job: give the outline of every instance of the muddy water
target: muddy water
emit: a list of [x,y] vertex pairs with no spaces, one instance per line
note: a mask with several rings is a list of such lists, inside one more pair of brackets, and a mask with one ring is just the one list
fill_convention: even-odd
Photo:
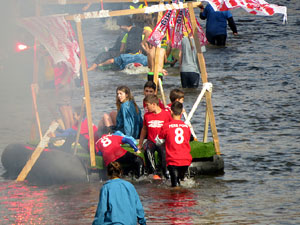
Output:
[[[300,152],[300,103],[299,99],[300,57],[299,41],[300,35],[300,3],[296,0],[286,1],[282,0],[271,3],[286,5],[288,9],[288,25],[281,25],[281,16],[265,17],[251,16],[239,10],[233,11],[239,32],[239,37],[228,36],[227,47],[223,49],[208,47],[205,57],[209,81],[213,84],[213,103],[221,150],[225,163],[225,174],[217,177],[200,177],[195,180],[188,180],[183,189],[179,191],[170,190],[169,183],[159,182],[151,182],[147,179],[134,183],[142,201],[149,224],[300,224],[299,162]],[[94,179],[90,184],[84,184],[43,187],[32,186],[28,184],[20,184],[0,178],[0,224],[88,224],[92,222],[98,199],[99,189],[103,183]],[[21,71],[17,64],[25,60],[17,55],[7,68],[3,68],[1,76],[1,121],[0,130],[1,134],[0,145],[2,150],[7,144],[18,141],[24,142],[28,139],[32,116],[29,86],[31,79],[30,66],[23,66]],[[131,88],[138,104],[142,105],[142,87],[146,80],[146,75],[126,74],[119,72],[98,72],[89,72],[93,121],[98,121],[103,113],[115,109],[114,103],[115,87],[125,84]],[[100,21],[85,21],[83,30],[87,54],[87,59],[90,64],[100,48],[110,45],[113,41],[110,36],[114,31],[102,31]],[[172,68],[164,82],[164,88],[167,95],[173,87],[181,87],[177,68]],[[202,136],[204,112],[205,104],[201,103],[192,121],[198,136]],[[44,101],[39,99],[39,110],[42,117],[43,130],[46,130],[51,118]],[[185,106],[189,112],[201,89],[185,91]],[[74,105],[79,105],[83,90],[79,88],[74,97]],[[4,171],[0,164],[0,173]]]

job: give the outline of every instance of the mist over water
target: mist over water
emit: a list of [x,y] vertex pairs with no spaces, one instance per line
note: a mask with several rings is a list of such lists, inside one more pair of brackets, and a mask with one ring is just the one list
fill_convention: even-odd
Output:
[[[288,6],[288,24],[282,26],[282,16],[265,17],[250,15],[241,10],[232,11],[240,35],[234,38],[228,29],[227,48],[215,48],[209,46],[204,54],[209,82],[213,84],[212,102],[218,131],[221,152],[225,162],[225,174],[217,177],[201,176],[194,180],[188,180],[182,189],[174,191],[169,188],[171,182],[153,181],[145,178],[140,181],[133,181],[143,204],[149,224],[300,224],[300,203],[299,151],[300,141],[300,103],[299,99],[300,57],[299,41],[300,37],[300,2],[296,0],[268,0],[271,3]],[[26,183],[17,183],[0,177],[0,224],[88,224],[92,222],[98,201],[99,190],[103,183],[98,181],[94,173],[91,178],[92,183],[69,185],[35,186]],[[33,67],[32,63],[33,53],[31,49],[21,53],[1,54],[1,89],[0,153],[8,144],[17,142],[24,143],[29,139],[32,117],[32,104],[30,87]],[[98,123],[103,113],[115,110],[115,90],[117,86],[126,84],[132,90],[138,105],[142,108],[143,86],[146,81],[145,74],[129,74],[113,71],[96,71],[88,73],[91,95],[92,114],[94,123]],[[99,20],[87,20],[82,22],[87,62],[91,64],[98,52],[106,46],[110,47],[114,42],[117,31],[104,30],[104,24]],[[205,104],[201,102],[192,120],[193,125],[198,138],[202,139],[205,113]],[[169,76],[164,79],[164,90],[167,96],[171,89],[181,87],[178,68],[169,68]],[[52,119],[44,97],[38,97],[38,106],[43,132],[46,131]],[[200,86],[197,90],[186,89],[184,105],[188,113],[201,90]],[[83,88],[77,88],[73,101],[74,106],[82,104]],[[0,173],[4,173],[4,169],[0,163]],[[201,25],[205,28],[205,21],[200,21]]]

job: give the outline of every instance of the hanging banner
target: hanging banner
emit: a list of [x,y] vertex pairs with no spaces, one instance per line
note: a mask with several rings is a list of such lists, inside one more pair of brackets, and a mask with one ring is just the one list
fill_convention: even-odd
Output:
[[153,30],[149,37],[148,38],[148,42],[154,46],[159,46],[163,38],[164,37],[168,27],[169,22],[172,12],[172,10],[168,10],[161,19]]
[[[202,28],[198,20],[196,18],[197,27],[197,31],[199,39],[200,45],[203,46],[207,45],[208,43],[207,39],[205,35],[205,33]],[[191,21],[189,11],[187,8],[185,12],[186,15],[188,28],[192,31],[193,31],[191,24]]]
[[241,8],[248,12],[252,14],[266,16],[271,16],[275,14],[276,13],[282,14],[284,15],[283,22],[287,22],[287,8],[284,6],[279,6],[274,4],[270,4],[263,0],[201,0],[207,2],[211,4],[215,11],[225,11],[237,8]]
[[183,10],[179,10],[177,14],[175,25],[175,27],[173,31],[172,38],[172,48],[182,49],[181,48],[181,44],[183,36]]
[[64,16],[47,16],[45,17],[37,17],[25,18],[19,21],[20,25],[29,31],[33,36],[37,38],[42,45],[47,49],[53,60],[56,65],[59,62],[65,62],[72,70],[75,74],[79,74],[80,69],[79,48],[78,42],[76,41],[75,36],[74,30],[72,28],[70,23],[65,20]]

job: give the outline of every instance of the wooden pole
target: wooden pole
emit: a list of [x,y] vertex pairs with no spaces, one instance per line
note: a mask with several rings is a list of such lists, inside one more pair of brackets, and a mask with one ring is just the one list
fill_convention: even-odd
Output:
[[49,127],[48,131],[45,134],[27,162],[22,170],[18,176],[16,180],[17,181],[24,181],[37,160],[45,147],[46,147],[50,139],[49,135],[50,133],[54,133],[58,126],[58,123],[55,121],[53,121]]
[[[153,80],[156,85],[157,88],[158,86],[158,78],[159,80],[158,76],[160,64],[160,56],[161,52],[159,51],[161,51],[160,47],[155,47],[155,52],[154,69]],[[159,22],[160,21],[163,15],[162,12],[160,12],[158,13],[157,22]],[[162,1],[159,5],[163,5]],[[156,92],[157,94],[157,89]]]
[[[193,4],[189,2],[188,4],[188,8],[190,13],[191,22],[192,24],[193,34],[197,51],[198,60],[200,67],[202,82],[202,83],[206,83],[207,81],[207,75],[205,61],[202,53],[198,35],[197,31],[197,27],[196,20],[193,7]],[[207,91],[206,92],[205,96],[206,98],[206,102],[209,120],[210,121],[213,139],[216,153],[218,155],[220,155],[220,151],[219,140],[217,131],[216,127],[214,114],[211,99],[211,92]]]
[[36,125],[37,123],[40,139],[41,141],[42,139],[42,133],[41,128],[39,115],[37,107],[36,94],[36,89],[35,91],[37,84],[31,84],[31,88],[33,103],[33,107],[36,121]]
[[[145,13],[146,9],[147,8],[139,8],[137,9],[128,9],[112,11],[108,12],[108,14],[103,16],[99,16],[99,13],[102,11],[95,11],[84,14],[71,15],[67,15],[66,14],[65,19],[70,20],[74,20],[74,17],[80,17],[80,19],[85,19],[100,18],[104,18],[118,16],[130,15],[137,14]],[[159,9],[159,12],[165,11],[170,9],[176,9],[173,5],[169,5],[168,9],[166,6],[163,8]],[[202,4],[199,2],[192,2],[191,1],[192,7],[197,7]],[[185,3],[182,6],[182,8],[187,8],[189,4]]]
[[167,105],[166,100],[164,92],[162,83],[161,79],[158,79],[159,86],[162,97],[163,103],[166,108]]
[[206,108],[205,121],[203,135],[203,142],[206,143],[207,141],[208,134],[209,120],[208,110],[206,106]]
[[[33,83],[37,85],[38,83],[38,72],[39,68],[38,59],[38,54],[37,49],[38,41],[36,37],[34,39],[34,47],[33,68]],[[33,103],[33,116],[31,125],[31,129],[30,140],[33,141],[35,140],[36,136],[36,124],[33,120],[37,120],[36,113],[36,103]],[[36,16],[40,16],[40,7],[39,2],[40,1],[36,0],[35,5],[35,14]],[[42,135],[40,129],[40,124],[37,125],[39,125],[38,129],[39,127],[40,141],[42,137]]]
[[79,117],[77,129],[78,129],[77,132],[75,144],[74,150],[74,154],[78,153],[77,152],[78,147],[78,143],[80,135],[82,121],[84,112],[85,102],[85,98],[84,96],[82,102],[81,106],[80,115]]
[[77,30],[79,43],[80,51],[81,65],[83,77],[84,90],[85,94],[86,111],[87,115],[88,128],[89,134],[90,152],[90,156],[91,166],[94,167],[96,166],[95,154],[94,143],[94,136],[92,122],[92,118],[90,100],[90,93],[88,81],[87,70],[86,59],[84,45],[81,26],[81,22],[80,20],[78,21],[77,19],[76,24]]

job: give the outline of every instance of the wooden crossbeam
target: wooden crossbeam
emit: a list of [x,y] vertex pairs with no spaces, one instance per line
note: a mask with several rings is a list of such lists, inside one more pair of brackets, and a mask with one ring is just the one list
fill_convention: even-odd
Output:
[[[107,12],[108,13],[99,17],[99,13],[100,15],[101,11],[95,11],[82,14],[68,15],[67,15],[64,17],[68,20],[88,19],[99,18],[103,17],[103,18],[119,16],[130,15],[137,14],[141,14],[146,12],[147,8],[140,8],[136,9],[128,9],[111,11]],[[162,12],[171,9],[176,9],[175,5],[179,8],[179,4],[175,4],[176,5],[171,4],[168,5],[162,5],[158,12]],[[201,5],[201,2],[194,2],[190,3],[186,3],[182,4],[182,8],[188,8],[188,4],[191,4],[192,8],[193,8],[197,7]]]
[[18,176],[16,180],[17,181],[24,181],[32,168],[42,152],[43,152],[43,150],[47,145],[50,139],[49,135],[50,133],[54,133],[58,126],[58,123],[55,121],[53,121],[45,134],[27,162],[22,170]]

